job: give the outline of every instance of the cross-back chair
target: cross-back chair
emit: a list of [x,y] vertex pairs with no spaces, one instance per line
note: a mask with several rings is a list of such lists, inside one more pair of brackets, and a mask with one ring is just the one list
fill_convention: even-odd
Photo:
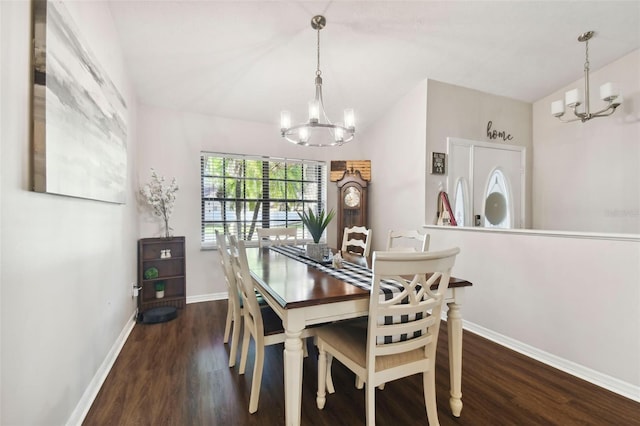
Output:
[[258,228],[257,232],[259,244],[260,247],[268,246],[291,245],[297,245],[297,229],[285,227],[286,228]]
[[[323,409],[326,402],[326,387],[331,393],[335,392],[331,378],[331,365],[334,357],[365,381],[366,421],[367,426],[375,425],[375,388],[387,382],[418,373],[423,373],[423,389],[428,421],[431,426],[438,424],[435,390],[435,360],[441,312],[451,273],[459,248],[433,252],[375,252],[373,256],[373,275],[367,329],[363,328],[360,321],[346,321],[317,328],[316,333],[319,353],[318,364],[318,389],[316,401],[319,409]],[[387,286],[391,281],[400,289],[387,300],[379,291],[382,281]]]

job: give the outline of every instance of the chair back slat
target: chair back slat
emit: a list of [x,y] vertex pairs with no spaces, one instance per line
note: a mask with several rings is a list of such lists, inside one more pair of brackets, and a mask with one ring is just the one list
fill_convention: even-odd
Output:
[[297,245],[297,228],[292,228],[285,227],[281,228],[259,228],[257,232],[259,244],[260,247],[270,246],[291,245]]
[[[344,229],[342,243],[341,251],[346,252],[352,252],[360,254],[364,257],[369,257],[372,239],[372,231],[363,226],[355,226],[353,227],[347,227]],[[357,250],[353,251],[355,247]]]
[[420,251],[425,252],[429,250],[430,239],[430,235],[421,230],[389,230],[386,251]]

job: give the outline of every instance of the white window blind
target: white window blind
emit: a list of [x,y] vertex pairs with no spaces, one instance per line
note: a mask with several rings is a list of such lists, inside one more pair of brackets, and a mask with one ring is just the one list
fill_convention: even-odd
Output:
[[316,213],[326,208],[326,191],[327,167],[325,162],[227,154],[221,153],[201,152],[201,247],[215,247],[215,231],[225,232],[247,241],[257,241],[257,228],[294,227],[298,229],[298,240],[310,240],[311,236],[301,223],[298,213],[311,207]]

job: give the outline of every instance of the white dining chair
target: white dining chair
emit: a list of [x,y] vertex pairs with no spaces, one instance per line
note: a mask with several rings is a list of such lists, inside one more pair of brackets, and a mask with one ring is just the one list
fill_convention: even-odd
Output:
[[370,253],[372,238],[372,230],[362,226],[355,226],[353,227],[345,227],[343,235],[341,251],[344,253],[349,253],[363,256],[363,262],[368,268],[368,258]]
[[[242,320],[244,313],[243,302],[239,291],[230,256],[229,247],[227,243],[227,235],[223,234],[216,230],[215,232],[220,256],[220,261],[224,274],[228,293],[227,312],[223,342],[228,344],[231,337],[230,346],[229,367],[234,367],[236,362],[238,348],[240,340],[240,333],[243,325]],[[260,293],[256,293],[256,298],[260,306],[266,306],[266,302]]]
[[430,235],[421,230],[389,230],[386,249],[388,251],[420,251],[424,252],[429,251]]
[[297,229],[295,228],[283,227],[285,228],[258,228],[257,232],[259,244],[260,247],[286,245],[297,245]]
[[[244,374],[246,368],[250,339],[254,338],[255,345],[254,369],[253,373],[249,409],[249,413],[255,413],[258,408],[260,389],[264,365],[265,347],[274,344],[283,343],[286,337],[281,319],[271,307],[258,305],[253,280],[250,274],[246,253],[245,241],[237,240],[234,236],[230,236],[229,240],[231,261],[243,302],[244,333],[239,373]],[[303,339],[313,335],[313,329],[305,329],[301,335]],[[306,341],[304,341],[303,348],[304,356],[307,356]]]
[[[318,388],[316,401],[319,409],[323,409],[326,403],[326,391],[335,392],[331,376],[331,365],[334,358],[351,370],[365,381],[366,422],[367,426],[375,425],[375,388],[387,382],[419,373],[423,374],[423,390],[429,425],[438,425],[435,385],[435,360],[442,306],[453,267],[459,248],[433,252],[375,252],[373,256],[373,274],[367,327],[363,328],[360,321],[345,321],[320,327],[315,331],[319,353],[318,364]],[[387,300],[379,294],[382,280],[387,285],[392,280],[402,289]],[[404,321],[387,323],[385,317],[400,318]]]
[[[216,230],[215,232],[218,249],[220,256],[220,262],[223,269],[228,293],[227,312],[224,336],[224,343],[228,343],[231,336],[229,363],[229,367],[234,367],[236,360],[241,328],[242,307],[236,280],[231,262],[226,239],[226,235]],[[232,328],[233,330],[232,335],[230,336]]]

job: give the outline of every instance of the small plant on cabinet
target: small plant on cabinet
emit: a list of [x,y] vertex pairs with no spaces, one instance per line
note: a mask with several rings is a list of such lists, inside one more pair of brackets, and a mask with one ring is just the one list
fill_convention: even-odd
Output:
[[156,298],[158,298],[159,299],[164,297],[165,289],[165,282],[163,281],[156,281],[155,284]]

